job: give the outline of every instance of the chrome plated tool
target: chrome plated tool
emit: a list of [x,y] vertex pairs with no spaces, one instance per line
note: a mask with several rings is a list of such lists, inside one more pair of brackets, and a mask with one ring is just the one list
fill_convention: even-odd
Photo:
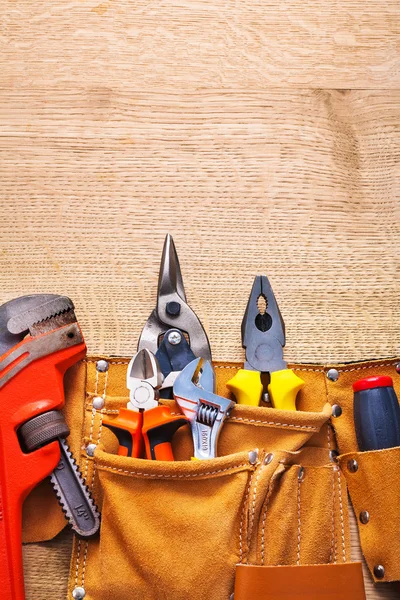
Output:
[[211,351],[208,338],[202,325],[197,316],[187,303],[178,256],[172,237],[168,234],[165,239],[159,275],[156,306],[146,323],[139,339],[138,350],[148,349],[155,355],[159,363],[164,379],[160,393],[161,397],[172,398],[172,389],[175,379],[185,366],[197,356],[211,361]]
[[194,457],[200,459],[208,459],[216,457],[218,440],[223,424],[235,403],[231,400],[221,397],[213,393],[214,387],[214,371],[210,362],[197,358],[187,365],[175,380],[173,391],[175,399],[182,411],[190,421],[194,445]]

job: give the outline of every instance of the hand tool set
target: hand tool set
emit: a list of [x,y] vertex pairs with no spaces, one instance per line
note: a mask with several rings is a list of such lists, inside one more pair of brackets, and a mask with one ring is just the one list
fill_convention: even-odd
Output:
[[[222,385],[217,385],[208,337],[199,319],[187,302],[177,253],[171,235],[166,235],[159,274],[156,304],[140,335],[136,352],[127,366],[126,375],[127,404],[110,415],[100,407],[102,425],[118,446],[117,455],[128,464],[133,459],[178,464],[174,462],[173,441],[191,433],[193,469],[201,468],[201,461],[209,461],[214,466],[205,475],[227,471],[215,467],[215,460],[224,459],[225,452],[219,450],[225,439],[225,424],[230,421],[260,428],[265,425],[296,432],[317,431],[312,424],[302,424],[297,397],[305,382],[288,366],[283,357],[285,342],[285,325],[269,280],[265,275],[255,277],[242,322],[242,344],[245,351],[245,366],[223,382],[233,396],[224,398]],[[64,405],[64,374],[69,368],[86,357],[86,346],[70,299],[59,295],[39,294],[18,298],[0,306],[0,579],[5,597],[15,600],[24,600],[22,557],[22,504],[33,488],[46,477],[50,478],[61,506],[74,532],[82,538],[93,538],[100,528],[99,513],[66,441],[70,433],[61,411]],[[400,409],[390,376],[379,376],[352,382],[354,393],[354,428],[359,450],[365,452],[400,446]],[[249,519],[254,520],[257,507],[257,484],[262,487],[262,469],[271,463],[274,455],[270,452],[259,463],[258,452],[253,450],[251,462],[257,472],[254,488],[250,477],[245,502],[252,502]],[[246,597],[242,587],[250,589],[246,581],[248,570],[239,569],[241,583],[235,592],[238,600]],[[296,516],[297,566],[301,556],[300,532],[301,512]],[[85,589],[80,585],[73,590],[73,598],[85,598]],[[301,510],[301,477],[296,492],[296,510]],[[243,551],[243,512],[240,522],[240,557]],[[190,473],[181,476],[172,471],[165,479],[191,477]],[[342,502],[343,492],[334,487],[333,496]],[[329,452],[333,444],[328,423],[327,435]],[[334,529],[331,558],[337,554]],[[334,405],[333,417],[340,417],[343,411]],[[265,512],[262,521],[262,536],[269,513]],[[125,469],[120,466],[114,471],[130,473],[130,467]],[[352,594],[354,598],[363,598],[363,591]],[[292,454],[301,447],[294,444]],[[343,507],[340,503],[340,514],[343,521]],[[343,524],[340,540],[345,538]],[[93,419],[88,436],[93,433]],[[243,416],[233,416],[243,410]]]

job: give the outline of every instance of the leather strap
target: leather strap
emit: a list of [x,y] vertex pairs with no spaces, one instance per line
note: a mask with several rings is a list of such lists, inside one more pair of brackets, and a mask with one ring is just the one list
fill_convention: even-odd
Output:
[[234,600],[297,600],[366,600],[361,562],[342,564],[291,566],[265,566],[237,565],[235,587]]

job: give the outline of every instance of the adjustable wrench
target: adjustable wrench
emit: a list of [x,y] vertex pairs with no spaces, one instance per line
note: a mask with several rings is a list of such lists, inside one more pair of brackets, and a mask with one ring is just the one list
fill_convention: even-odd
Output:
[[[0,307],[0,581],[2,585],[2,595],[10,600],[25,600],[22,561],[22,504],[29,492],[54,469],[61,470],[59,439],[69,434],[68,429],[59,411],[64,405],[63,377],[67,369],[85,356],[86,348],[81,331],[75,317],[73,304],[68,298],[51,294],[27,296],[10,301]],[[88,510],[88,524],[93,533],[98,527],[98,516],[88,494],[84,489],[86,506],[77,509],[78,513]],[[69,485],[75,494],[82,482],[72,459],[65,460],[65,444],[64,446],[64,463],[71,462],[67,470],[75,472],[76,478],[67,477],[68,485],[62,489],[62,493],[69,497]],[[72,492],[74,509],[77,497]]]
[[214,379],[214,371],[210,362],[197,357],[183,369],[174,382],[173,391],[175,399],[184,414],[190,421],[194,446],[194,457],[200,459],[209,459],[217,456],[217,445],[220,432],[224,422],[235,402],[217,395],[213,391],[215,386]]

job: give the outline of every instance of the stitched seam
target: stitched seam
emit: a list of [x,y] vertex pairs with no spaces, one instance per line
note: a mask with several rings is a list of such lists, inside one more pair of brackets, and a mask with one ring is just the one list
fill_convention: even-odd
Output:
[[243,560],[243,532],[244,520],[249,496],[252,482],[254,475],[254,471],[250,475],[248,485],[244,499],[243,508],[242,510],[239,531],[239,563],[242,564]]
[[[337,369],[341,372],[350,372],[363,370],[370,369],[372,365],[368,365],[366,366],[359,367],[355,368],[343,369]],[[393,362],[395,363],[378,364],[375,366],[380,367],[384,367],[395,366],[399,363],[397,362]]]
[[[293,371],[303,371],[324,373],[328,370],[328,367],[324,368],[300,367],[295,367]],[[338,368],[338,372],[350,372],[368,369],[375,365],[367,365],[367,366],[348,368]],[[215,365],[214,368],[217,369],[225,369],[238,370],[241,366],[233,366]],[[129,361],[126,358],[126,361],[115,361],[111,359],[107,359],[109,364],[118,365],[127,365]],[[378,364],[375,366],[381,367],[396,366],[398,363],[398,361],[390,363]],[[97,361],[89,359],[83,359],[82,362],[87,363],[96,364]]]
[[81,546],[81,539],[78,539],[77,558],[75,572],[75,587],[79,586],[78,585],[79,566],[79,561]]
[[335,471],[336,470],[332,469],[332,528],[331,547],[330,554],[329,563],[332,563],[332,559],[335,564],[337,563],[337,544],[336,540],[335,521],[335,510],[336,498]]
[[265,502],[265,506],[263,514],[262,522],[262,526],[261,549],[261,562],[264,566],[265,552],[265,529],[267,512],[269,505],[270,499],[272,495],[274,481],[275,483],[276,476],[273,476],[271,480]]
[[[82,578],[82,587],[84,587],[85,579],[87,564],[87,558],[89,545],[89,541],[86,541],[83,561]],[[96,466],[93,461],[93,468],[91,482],[90,486],[90,490],[93,491],[94,484],[96,471]],[[106,371],[104,381],[104,387],[102,396],[105,400],[108,380],[108,371]],[[100,417],[100,423],[98,432],[97,436],[96,445],[98,445],[100,441],[101,434],[102,428],[102,417]],[[97,382],[95,383],[97,388],[98,378],[96,378]]]
[[[81,542],[79,539],[77,551],[76,570],[76,574],[75,585],[78,586],[78,580],[79,568],[81,556]],[[92,408],[92,416],[90,429],[89,436],[90,442],[92,435],[94,426],[94,422],[96,411]],[[85,474],[84,476],[85,482],[88,474],[89,460],[88,455],[86,454]],[[99,374],[96,370],[95,391],[95,396],[98,391],[98,386]],[[82,573],[82,584],[83,586],[84,576]]]
[[239,421],[247,423],[261,423],[267,425],[273,425],[279,427],[285,427],[297,429],[304,429],[308,431],[313,431],[318,432],[319,430],[317,427],[305,425],[299,425],[270,421],[251,419],[247,419],[243,417],[227,417],[232,421]]
[[331,449],[331,427],[329,423],[327,425],[327,429],[328,447],[329,452]]
[[[119,409],[107,409],[104,408],[100,409],[92,409],[96,412],[103,414],[117,414],[119,413]],[[86,409],[89,410],[91,406],[87,406]],[[178,413],[170,413],[173,414],[178,414]]]
[[[119,365],[128,365],[129,361],[129,359],[126,359],[126,361],[115,361],[109,358],[107,358],[107,362],[110,364]],[[96,364],[97,362],[97,360],[87,359],[83,359],[82,363],[83,362],[89,364]]]
[[337,471],[338,475],[338,481],[339,499],[340,511],[341,529],[342,547],[343,561],[345,564],[346,560],[345,537],[344,523],[343,504],[342,500],[341,479],[340,470]]
[[255,516],[255,509],[257,494],[257,488],[264,465],[262,464],[259,469],[259,471],[256,478],[254,487],[252,504],[251,517],[249,525],[249,529],[247,537],[248,541],[248,545],[250,546],[251,538],[251,536],[253,528]]
[[[301,485],[301,481],[302,480],[298,479],[298,483],[297,506],[298,510],[297,521],[298,525],[297,540],[297,563],[296,563],[299,567],[300,563],[300,559],[301,541],[301,491],[300,493]],[[300,466],[299,473],[300,473],[301,468]]]
[[99,465],[98,468],[99,469],[112,472],[121,473],[131,475],[139,475],[144,477],[157,478],[173,479],[190,478],[212,475],[225,472],[231,471],[248,466],[248,463],[244,463],[242,464],[217,470],[199,473],[193,473],[172,475],[147,473],[138,471],[127,470],[119,468],[113,467],[108,467],[103,465]]
[[[94,424],[96,412],[96,410],[92,408],[92,416],[89,434],[89,441],[92,442],[92,437],[94,428]],[[99,373],[100,372],[96,371],[95,390],[94,395],[96,396],[98,393]],[[89,460],[87,455],[86,454],[85,475],[85,479],[87,478],[88,472]]]
[[[272,426],[281,427],[286,427],[292,429],[303,429],[309,431],[318,432],[319,430],[317,427],[302,425],[284,423],[252,419],[247,419],[243,417],[228,417],[229,420],[234,421],[238,421],[251,424],[252,423],[259,423]],[[116,414],[120,411],[117,409],[106,409],[93,409],[94,411],[103,413],[104,414]],[[183,414],[180,412],[171,412],[171,415],[180,416]],[[87,404],[87,409],[89,409],[91,405]]]

